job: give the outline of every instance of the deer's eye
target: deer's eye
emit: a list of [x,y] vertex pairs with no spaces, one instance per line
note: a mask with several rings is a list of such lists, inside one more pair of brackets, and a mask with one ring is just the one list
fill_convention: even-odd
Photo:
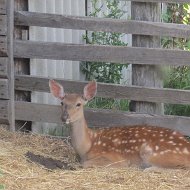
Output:
[[61,102],[62,107],[63,106],[63,102]]
[[76,107],[80,107],[81,105],[81,103],[77,103],[76,106]]

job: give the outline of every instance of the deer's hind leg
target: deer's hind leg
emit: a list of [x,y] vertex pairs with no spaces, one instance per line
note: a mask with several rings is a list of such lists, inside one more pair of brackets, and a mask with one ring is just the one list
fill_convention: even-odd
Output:
[[140,151],[140,156],[142,160],[144,166],[147,167],[167,168],[190,168],[190,156],[181,154],[178,152],[170,150],[156,151],[155,151],[154,147],[152,147],[146,143],[147,144],[143,144]]

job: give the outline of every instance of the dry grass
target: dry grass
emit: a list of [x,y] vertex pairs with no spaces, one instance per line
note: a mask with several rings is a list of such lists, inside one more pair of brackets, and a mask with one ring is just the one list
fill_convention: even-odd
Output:
[[[42,190],[53,189],[59,190],[60,189],[82,190],[97,189],[109,190],[113,189],[148,190],[186,190],[190,189],[190,171],[184,170],[155,170],[154,172],[147,171],[143,171],[133,168],[117,169],[99,168],[83,170],[79,168],[75,160],[76,160],[75,154],[70,146],[62,140],[52,139],[37,135],[24,135],[20,133],[11,133],[0,127],[0,189],[15,190],[29,190],[38,189]],[[63,161],[74,165],[77,169],[73,171],[57,169],[52,171],[46,169],[40,165],[29,162],[24,155],[27,151],[31,151],[31,152]]]

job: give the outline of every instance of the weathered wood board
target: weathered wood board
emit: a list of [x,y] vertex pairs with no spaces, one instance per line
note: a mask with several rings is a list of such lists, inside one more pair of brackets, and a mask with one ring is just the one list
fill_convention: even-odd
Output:
[[0,36],[0,57],[4,57],[8,55],[7,39],[7,37],[5,36]]
[[1,15],[0,13],[0,35],[6,35],[7,33],[7,15]]
[[[189,124],[190,122],[190,118],[186,117],[172,116],[161,116],[157,115],[139,114],[125,112],[121,112],[109,110],[99,110],[85,109],[85,116],[89,125],[95,127],[109,127],[118,126],[143,125],[149,125],[165,127],[181,131],[182,132],[187,135],[190,135],[190,128]],[[57,123],[62,124],[61,119],[61,106],[50,105],[30,103],[26,102],[15,102],[16,115],[16,119],[20,120],[35,121],[42,122]]]
[[9,0],[0,0],[0,14],[6,14],[7,12],[7,1]]
[[9,99],[9,92],[8,83],[8,79],[4,79],[0,78],[0,99]]
[[29,41],[15,40],[14,51],[14,57],[29,58],[49,59],[60,60],[87,61],[97,61],[104,62],[123,63],[140,64],[163,65],[190,65],[190,51],[175,50],[163,49],[131,47],[125,47],[97,45],[67,44],[63,43],[51,42],[39,42]]
[[[152,88],[135,86],[128,86],[109,84],[98,83],[98,85],[97,96],[102,97],[110,98],[125,99],[142,101],[153,102],[157,102],[179,104],[190,104],[190,91],[188,90],[166,89]],[[15,75],[15,89],[20,90],[30,91],[49,92],[49,84],[48,86],[49,78],[30,76],[26,76],[28,75],[21,76],[17,75],[16,77]],[[63,80],[58,79],[59,82],[64,85],[65,91],[71,93],[83,93],[83,89],[86,83],[88,82],[83,82],[67,80]]]
[[8,71],[8,58],[6,57],[0,57],[0,77],[6,77],[7,79]]
[[9,116],[8,115],[8,111],[9,101],[7,100],[0,100],[0,124],[4,123],[8,123]]
[[51,27],[56,28],[75,29],[80,30],[97,31],[114,32],[131,34],[150,35],[157,36],[155,35],[162,36],[169,36],[174,37],[189,38],[190,34],[190,26],[188,25],[168,23],[155,22],[141,21],[132,20],[116,19],[104,18],[84,17],[65,15],[61,15],[42,13],[37,13],[31,12],[21,11],[19,12],[15,12],[15,24],[22,26],[30,26]]

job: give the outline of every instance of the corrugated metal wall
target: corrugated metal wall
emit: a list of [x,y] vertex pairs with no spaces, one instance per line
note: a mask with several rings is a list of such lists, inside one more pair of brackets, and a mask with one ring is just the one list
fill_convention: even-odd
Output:
[[[35,75],[40,76],[56,78],[63,78],[67,79],[80,80],[79,62],[73,61],[39,60],[35,59],[31,59],[30,69],[31,71],[31,75]],[[85,0],[29,0],[29,11],[48,13],[85,16]],[[76,43],[83,43],[82,39],[82,35],[83,35],[85,31],[81,31],[64,29],[45,28],[39,27],[30,27],[30,32],[29,34],[30,40],[39,41],[57,42]],[[44,93],[32,92],[32,102],[50,104],[55,104],[56,100],[48,93]],[[47,133],[51,132],[54,133],[54,129],[53,124],[38,123],[33,123],[32,128],[33,132],[42,133]],[[59,128],[62,129],[62,126],[56,126],[58,130],[58,133],[60,133]]]
[[[73,61],[65,61],[47,60],[31,59],[30,69],[31,71],[31,75],[44,76],[44,77],[61,78],[79,80],[83,78],[80,72],[79,62]],[[85,0],[29,0],[29,11],[47,13],[51,13],[71,15],[85,16]],[[37,41],[61,42],[72,43],[83,43],[82,36],[86,31],[82,31],[63,29],[48,28],[36,27],[30,27],[29,36],[30,40]],[[54,124],[40,123],[34,122],[32,126],[33,132],[40,133],[48,133],[55,134],[55,126],[56,128],[56,133],[62,133],[62,126],[58,126]],[[32,92],[32,102],[39,103],[52,104],[56,104],[57,102],[50,94],[44,93]],[[126,13],[123,18],[127,19],[130,15],[130,2],[121,1],[120,5]],[[123,71],[124,78],[122,83],[131,83],[131,71],[132,70],[128,69]],[[131,35],[124,35],[123,40],[131,44]],[[88,13],[92,11],[91,0],[88,0]],[[100,1],[100,6],[106,2],[104,0]],[[105,13],[107,11],[104,5],[103,9]]]

